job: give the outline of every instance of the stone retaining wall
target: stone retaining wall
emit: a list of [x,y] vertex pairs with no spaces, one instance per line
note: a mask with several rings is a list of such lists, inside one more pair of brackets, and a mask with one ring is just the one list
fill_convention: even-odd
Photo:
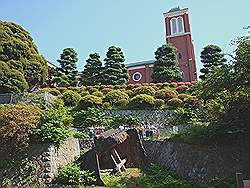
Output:
[[250,152],[249,148],[250,142],[245,140],[242,140],[232,145],[208,146],[191,144],[178,142],[160,141],[144,141],[143,143],[145,151],[146,151],[147,159],[150,162],[166,166],[175,171],[181,177],[196,180],[205,180],[210,179],[216,177],[229,177],[234,178],[236,172],[241,172],[250,175]]
[[[60,167],[69,163],[79,158],[80,154],[80,148],[78,139],[72,138],[57,146],[53,144],[45,143],[32,143],[27,154],[28,159],[32,161],[33,164],[37,166],[37,171],[33,174],[35,181],[42,183],[47,183],[45,184],[51,183],[53,179],[57,176],[59,168]],[[5,148],[12,148],[11,145],[6,145],[6,147],[0,147],[0,180],[0,184],[2,182],[4,177],[10,178],[12,182],[16,185],[21,185],[25,187],[29,185],[30,182],[27,180],[23,181],[19,178],[17,176],[19,170],[19,166],[7,166],[5,165],[7,161],[12,163],[13,159],[15,161],[23,159],[16,153],[10,155],[10,151]],[[3,168],[1,168],[2,163]]]
[[152,125],[158,128],[160,132],[158,133],[163,134],[164,134],[170,130],[172,130],[172,126],[169,125],[167,119],[172,112],[171,110],[106,110],[104,113],[107,115],[123,115],[125,116],[132,115],[140,117],[141,121],[142,121],[149,124],[150,125]]
[[71,139],[66,141],[58,147],[54,145],[48,144],[37,144],[31,145],[30,153],[29,154],[39,165],[39,182],[47,183],[51,183],[55,176],[57,175],[59,167],[67,164],[79,158],[80,154],[80,149],[78,139],[73,138]]

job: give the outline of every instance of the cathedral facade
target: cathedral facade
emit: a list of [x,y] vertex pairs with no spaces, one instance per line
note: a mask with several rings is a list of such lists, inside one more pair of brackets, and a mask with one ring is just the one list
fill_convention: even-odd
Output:
[[[177,49],[177,57],[179,62],[179,66],[182,73],[183,81],[188,82],[197,80],[196,66],[194,48],[192,40],[189,19],[188,8],[181,9],[178,7],[174,8],[163,14],[165,19],[166,43],[174,45]],[[132,63],[126,64],[129,72],[130,78],[129,82],[134,84],[139,83],[148,83],[152,82],[152,72],[154,64],[154,60],[147,61],[143,61]]]

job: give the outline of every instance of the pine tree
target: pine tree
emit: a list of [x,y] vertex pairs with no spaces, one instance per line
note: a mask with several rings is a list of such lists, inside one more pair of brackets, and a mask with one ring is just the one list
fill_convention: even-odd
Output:
[[122,51],[121,48],[113,46],[110,46],[106,55],[107,56],[104,60],[105,62],[105,66],[103,72],[103,84],[109,84],[113,85],[118,84],[123,84],[128,82],[129,76],[128,71],[124,64],[125,59]]
[[164,82],[181,81],[182,79],[180,69],[178,65],[178,62],[176,54],[177,51],[175,47],[170,45],[163,45],[157,49],[155,53],[155,59],[152,76],[154,82]]
[[209,45],[205,47],[204,47],[201,53],[201,62],[203,63],[203,67],[205,67],[200,70],[200,72],[203,73],[203,74],[199,76],[200,79],[205,80],[207,76],[215,71],[215,69],[220,68],[226,61],[225,57],[224,59],[224,55],[222,52],[221,48],[215,45]]
[[56,60],[60,63],[61,67],[60,71],[61,70],[64,76],[64,82],[72,86],[73,85],[75,85],[76,78],[77,72],[76,67],[77,69],[76,63],[78,60],[77,56],[77,52],[72,48],[65,48],[62,54],[60,54],[60,59]]
[[87,85],[96,85],[101,83],[102,71],[102,63],[100,59],[100,57],[98,53],[94,53],[89,55],[89,59],[86,60],[87,64],[84,67],[84,69],[82,73],[82,84]]
[[76,63],[78,60],[76,51],[72,48],[66,48],[62,51],[64,52],[60,55],[60,59],[57,60],[60,64],[63,71],[67,73],[72,72],[76,70]]

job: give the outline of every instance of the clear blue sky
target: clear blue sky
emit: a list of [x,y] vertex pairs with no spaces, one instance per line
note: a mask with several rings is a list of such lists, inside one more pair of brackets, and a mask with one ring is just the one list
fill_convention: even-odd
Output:
[[187,7],[189,8],[192,33],[195,48],[198,71],[201,67],[199,56],[203,47],[208,44],[218,44],[226,53],[231,52],[230,41],[238,36],[246,35],[248,33],[242,28],[250,24],[250,0],[163,0],[39,0],[2,0],[0,8],[0,19],[4,21],[10,21],[18,23],[30,32],[42,55],[51,62],[57,64],[56,61],[64,48],[71,47],[75,48],[78,54],[78,69],[82,70],[89,53],[98,52],[104,60],[108,46],[115,45],[121,47],[125,54],[126,59],[126,63],[143,60],[153,59],[155,49],[165,43],[165,33],[163,13],[176,6]]

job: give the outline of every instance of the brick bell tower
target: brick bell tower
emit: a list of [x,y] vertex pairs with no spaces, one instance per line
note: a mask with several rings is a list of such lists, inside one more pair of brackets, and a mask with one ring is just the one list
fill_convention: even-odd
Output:
[[177,56],[179,63],[180,68],[182,72],[184,82],[185,81],[192,81],[197,80],[196,66],[195,59],[194,48],[191,35],[190,25],[189,21],[188,8],[181,9],[178,7],[170,10],[166,13],[164,13],[165,20],[166,36],[166,42],[169,43],[173,44],[177,49]]

